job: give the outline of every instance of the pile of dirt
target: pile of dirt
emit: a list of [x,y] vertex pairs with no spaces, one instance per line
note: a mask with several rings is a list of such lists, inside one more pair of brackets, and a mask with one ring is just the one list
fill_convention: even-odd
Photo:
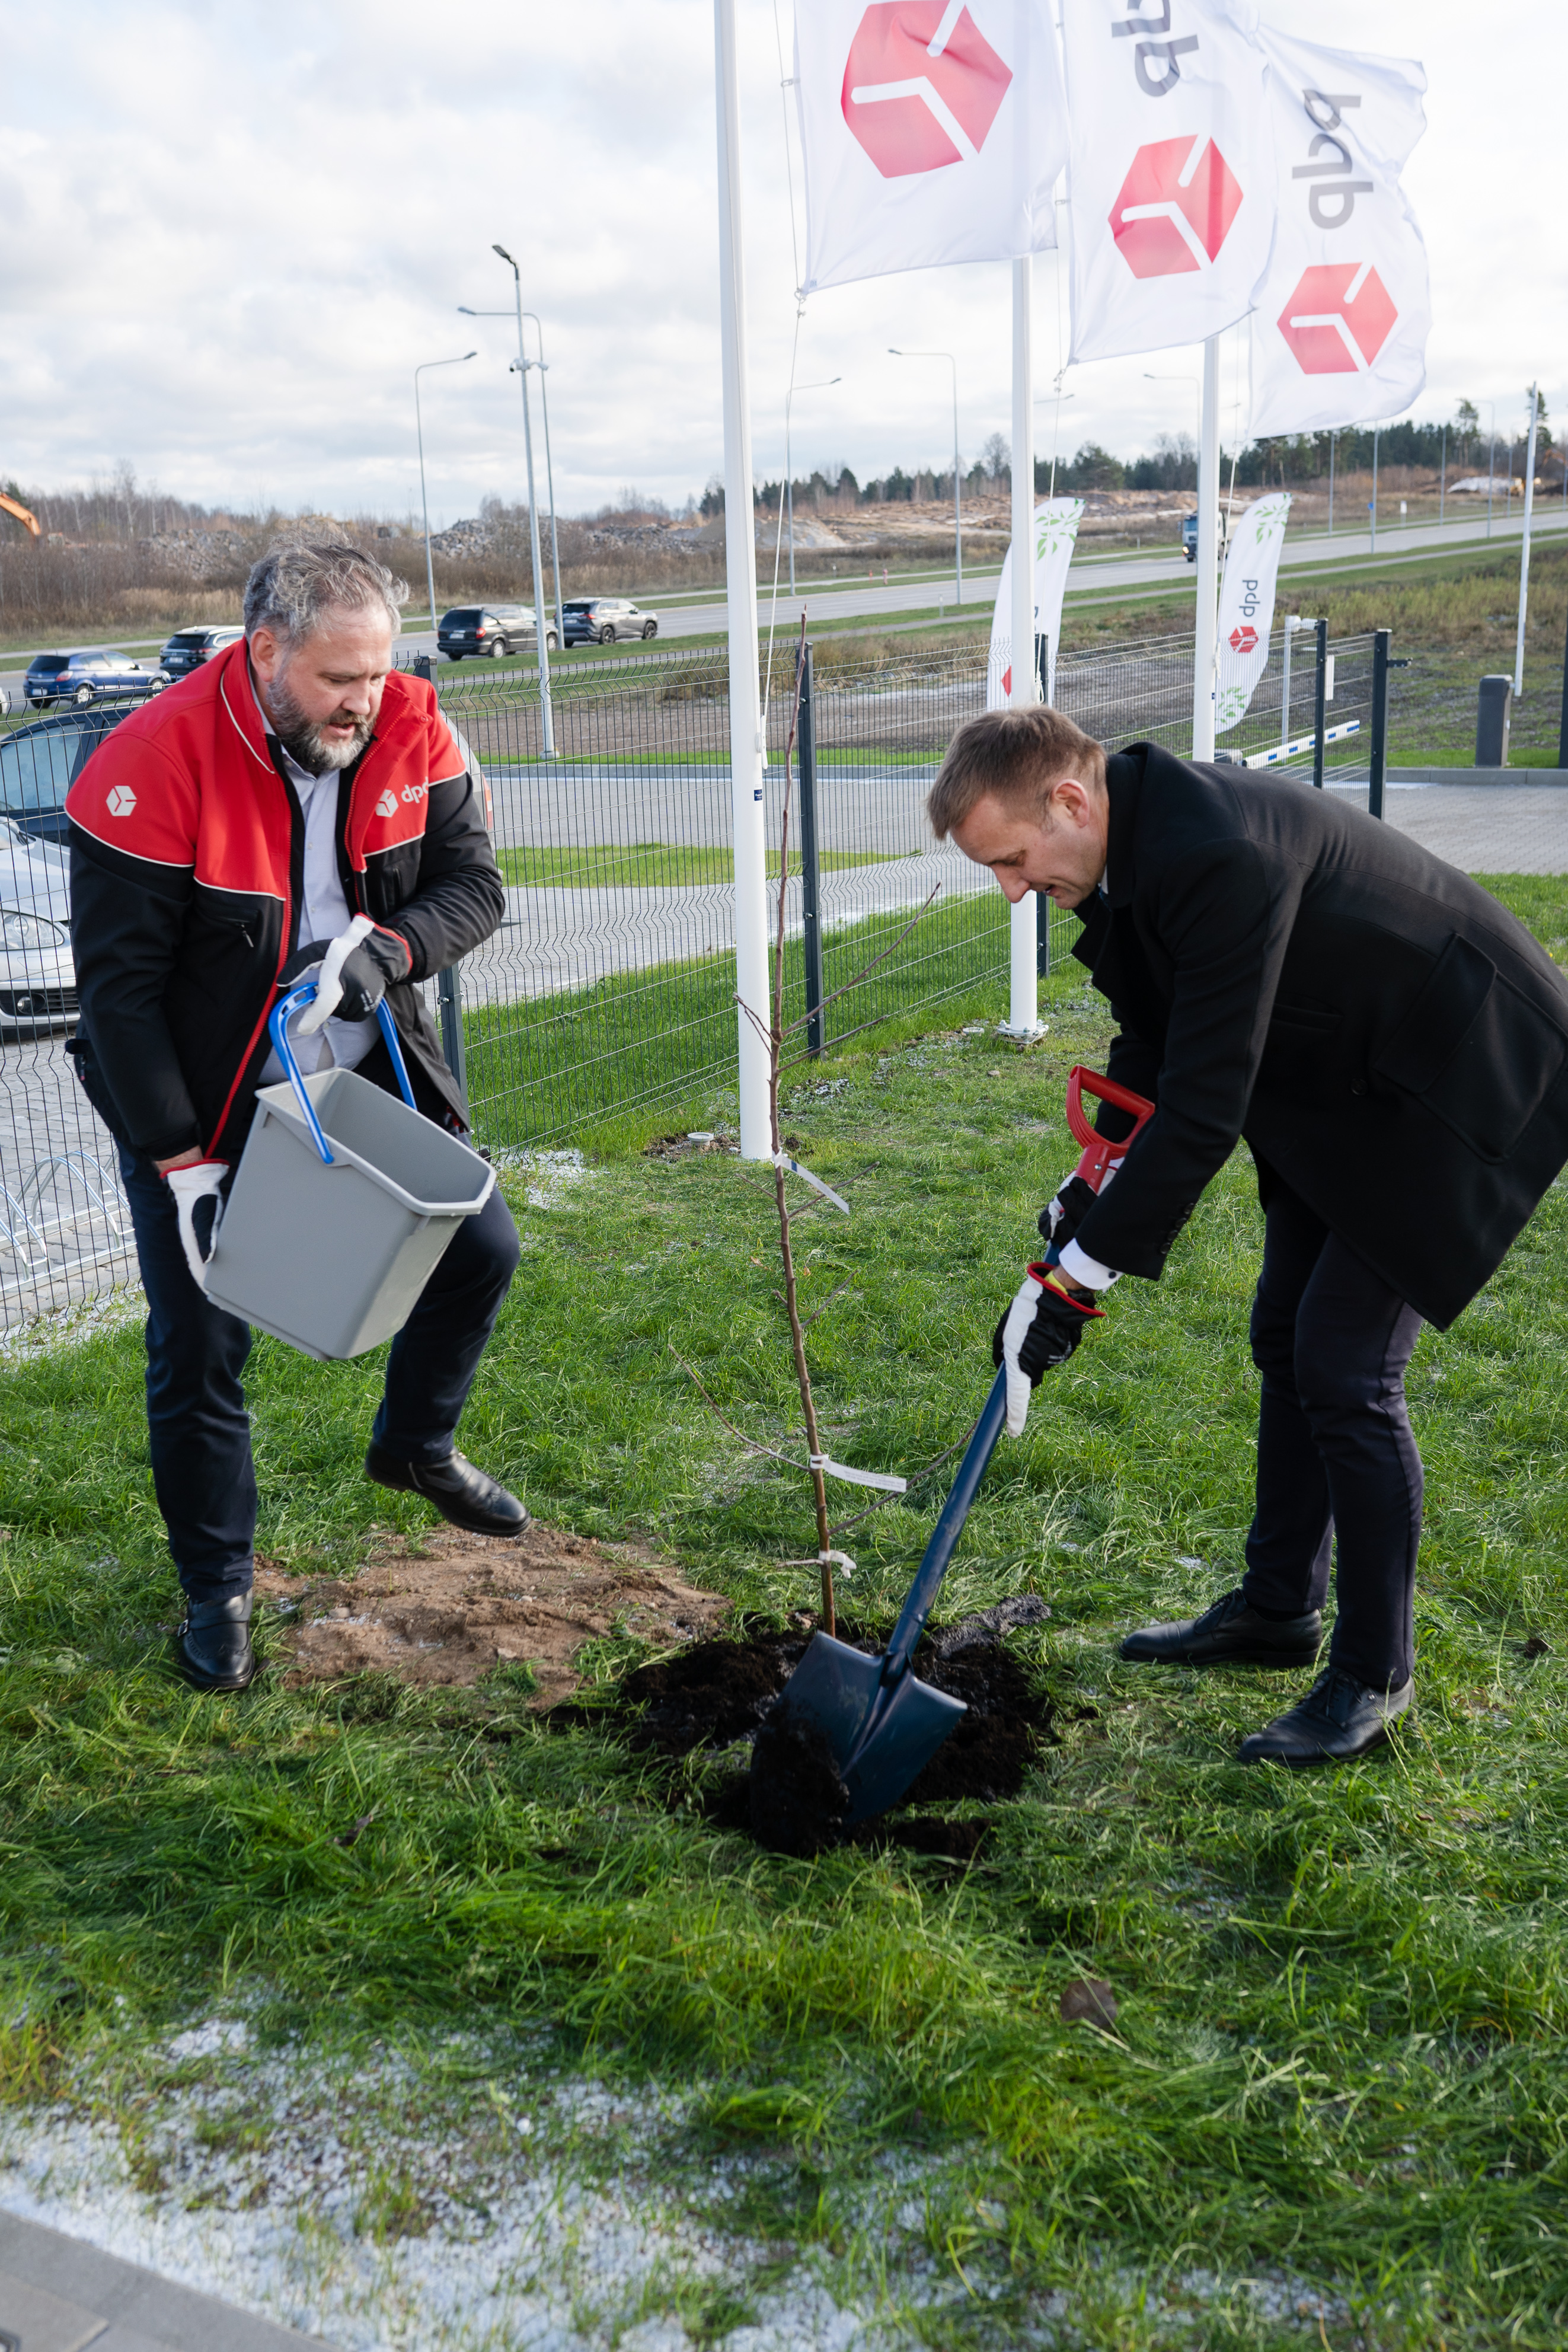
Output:
[[653,1643],[689,1643],[711,1631],[730,1606],[723,1597],[693,1589],[654,1556],[631,1545],[602,1545],[534,1521],[516,1538],[486,1538],[444,1527],[414,1539],[390,1538],[352,1577],[291,1577],[274,1565],[257,1562],[257,1599],[270,1604],[271,1643],[286,1687],[379,1671],[416,1685],[470,1685],[502,1664],[527,1664],[538,1681],[529,1706],[546,1710],[569,1696],[578,1683],[572,1662],[585,1643],[621,1628]]
[[[841,1839],[848,1800],[831,1753],[821,1735],[776,1713],[775,1706],[812,1638],[810,1627],[699,1641],[672,1657],[636,1669],[620,1684],[613,1710],[555,1709],[549,1720],[566,1728],[588,1720],[615,1723],[632,1748],[674,1759],[753,1741],[752,1767],[721,1776],[707,1790],[707,1812],[718,1825],[747,1831],[773,1850],[809,1854]],[[1029,1594],[923,1638],[914,1665],[923,1681],[963,1702],[967,1711],[901,1801],[903,1807],[1002,1800],[1017,1794],[1051,1724],[1051,1707],[1001,1642],[1007,1631],[1044,1622],[1050,1608]],[[971,1858],[985,1825],[964,1822],[904,1823],[896,1836],[885,1824],[857,1832],[960,1861]],[[841,1622],[837,1638],[868,1654],[876,1654],[884,1638]]]

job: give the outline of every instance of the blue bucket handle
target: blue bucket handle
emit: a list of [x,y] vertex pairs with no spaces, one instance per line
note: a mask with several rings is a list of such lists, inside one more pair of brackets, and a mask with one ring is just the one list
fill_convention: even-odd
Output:
[[[267,1021],[272,1043],[323,1163],[334,1165],[334,1159],[304,1083],[287,1033],[287,1023],[294,1013],[314,1000],[319,991],[315,981],[306,981],[280,997]],[[392,1017],[383,997],[375,1007],[376,1016],[403,1100],[410,1109],[417,1109]]]

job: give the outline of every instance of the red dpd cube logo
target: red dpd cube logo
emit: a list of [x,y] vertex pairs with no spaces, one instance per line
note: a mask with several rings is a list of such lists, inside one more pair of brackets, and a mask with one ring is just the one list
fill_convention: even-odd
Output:
[[1201,134],[1145,144],[1138,149],[1109,216],[1113,240],[1135,276],[1142,279],[1197,270],[1218,256],[1243,200],[1243,192],[1212,139],[1203,142]]
[[1309,374],[1363,372],[1373,364],[1397,320],[1398,310],[1374,267],[1364,263],[1322,265],[1307,268],[1276,322],[1302,371]]
[[1228,642],[1233,652],[1239,655],[1247,655],[1255,650],[1260,641],[1257,630],[1250,624],[1240,624],[1231,632]]
[[983,147],[1013,76],[978,30],[966,5],[942,37],[950,11],[946,0],[882,0],[866,9],[851,45],[841,89],[841,108],[849,129],[884,178],[921,173],[970,158]]

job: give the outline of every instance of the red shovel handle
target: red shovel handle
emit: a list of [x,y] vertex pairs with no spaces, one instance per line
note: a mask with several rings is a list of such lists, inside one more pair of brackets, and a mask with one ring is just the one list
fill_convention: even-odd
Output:
[[[1111,1160],[1123,1158],[1156,1108],[1153,1102],[1080,1064],[1070,1071],[1066,1100],[1067,1118],[1071,1132],[1084,1149],[1074,1174],[1083,1179],[1092,1192],[1099,1192]],[[1116,1142],[1100,1135],[1090,1122],[1082,1099],[1086,1093],[1128,1113],[1135,1122],[1129,1135]]]

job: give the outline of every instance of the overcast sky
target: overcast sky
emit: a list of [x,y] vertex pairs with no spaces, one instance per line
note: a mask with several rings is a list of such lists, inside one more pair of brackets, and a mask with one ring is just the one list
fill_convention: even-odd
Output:
[[[525,305],[544,320],[558,499],[563,513],[595,508],[630,482],[677,504],[721,467],[711,0],[527,0],[459,14],[400,0],[277,0],[248,9],[201,0],[76,0],[68,13],[2,0],[0,31],[8,100],[0,131],[0,473],[54,488],[130,464],[168,491],[205,501],[402,513],[418,504],[412,369],[477,345],[477,359],[422,378],[433,522],[473,512],[483,494],[522,495],[521,437],[510,319],[463,320],[456,306],[509,307],[512,278],[489,247],[498,238],[522,262]],[[1500,433],[1537,371],[1554,419],[1568,416],[1568,262],[1559,167],[1568,35],[1560,10],[1533,0],[1496,0],[1482,13],[1451,0],[1264,0],[1272,22],[1314,38],[1418,57],[1428,70],[1427,131],[1405,176],[1431,253],[1434,326],[1420,416],[1450,415],[1458,398],[1497,399]],[[1009,269],[1001,263],[911,274],[815,295],[803,322],[799,383],[842,376],[837,388],[796,394],[796,470],[841,460],[864,478],[900,462],[941,465],[951,445],[946,369],[887,357],[890,343],[948,347],[958,352],[964,456],[1009,424]],[[758,472],[779,473],[794,283],[773,0],[740,0],[752,406]],[[1066,448],[1092,437],[1128,455],[1194,423],[1194,391],[1143,373],[1195,370],[1195,352],[1075,369],[1061,425]],[[1042,394],[1057,364],[1057,264],[1037,263],[1036,353]],[[1231,335],[1223,362],[1227,401],[1237,381]],[[790,0],[778,0],[788,59]]]

